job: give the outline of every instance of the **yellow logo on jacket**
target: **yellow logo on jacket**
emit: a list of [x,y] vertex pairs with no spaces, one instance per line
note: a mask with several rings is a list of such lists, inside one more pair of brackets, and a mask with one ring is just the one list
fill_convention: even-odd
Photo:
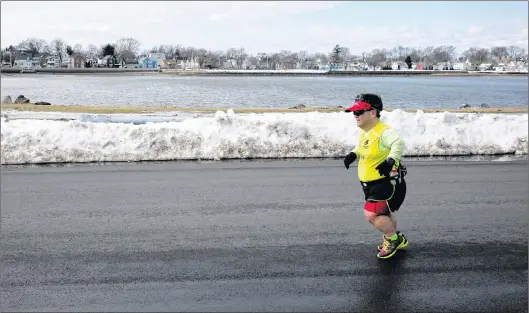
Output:
[[379,120],[376,125],[366,134],[363,130],[360,130],[357,153],[359,161],[358,162],[358,176],[360,181],[365,182],[374,181],[382,178],[385,176],[380,175],[376,167],[388,157],[390,149],[385,147],[380,147],[380,137],[384,130],[385,130],[389,127]]

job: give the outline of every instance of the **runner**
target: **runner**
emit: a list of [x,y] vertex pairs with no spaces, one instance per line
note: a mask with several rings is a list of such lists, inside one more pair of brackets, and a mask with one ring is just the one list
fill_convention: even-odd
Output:
[[373,226],[381,231],[383,235],[383,243],[378,246],[379,251],[377,257],[383,259],[391,258],[398,249],[404,248],[408,245],[408,241],[401,232],[397,231],[397,222],[394,212],[398,210],[404,201],[406,190],[404,178],[407,169],[400,163],[405,143],[398,133],[380,120],[380,113],[383,109],[382,99],[376,94],[361,94],[356,97],[352,106],[344,111],[354,113],[360,132],[358,143],[354,149],[345,157],[344,162],[346,169],[358,158],[358,176],[365,195],[364,216]]

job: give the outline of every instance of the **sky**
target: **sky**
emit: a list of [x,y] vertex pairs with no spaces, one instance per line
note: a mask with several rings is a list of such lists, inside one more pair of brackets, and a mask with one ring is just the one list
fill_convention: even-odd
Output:
[[27,38],[40,38],[49,42],[58,37],[71,45],[80,44],[85,47],[92,43],[98,46],[114,42],[123,37],[133,37],[140,42],[142,50],[163,44],[177,44],[210,50],[223,50],[244,47],[247,52],[254,54],[261,52],[270,53],[285,50],[329,53],[336,44],[349,48],[354,55],[380,48],[392,48],[400,45],[406,47],[420,47],[444,45],[454,45],[459,53],[470,47],[480,47],[489,48],[496,45],[514,45],[528,48],[528,1],[456,1],[436,2],[432,1],[388,2],[366,1],[325,2],[309,1],[230,2],[134,1],[1,1],[1,48],[17,44]]

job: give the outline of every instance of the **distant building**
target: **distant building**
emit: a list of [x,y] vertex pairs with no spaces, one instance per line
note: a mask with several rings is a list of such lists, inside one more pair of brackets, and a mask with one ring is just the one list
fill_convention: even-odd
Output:
[[85,56],[77,54],[74,54],[76,55],[72,55],[69,59],[69,62],[68,67],[71,68],[85,68],[86,62],[87,60]]
[[33,62],[30,60],[15,60],[14,65],[14,67],[22,68],[27,69],[33,68]]
[[158,67],[158,63],[154,60],[148,57],[144,57],[146,58],[141,58],[139,61],[140,67],[145,68],[156,68]]
[[177,61],[173,59],[164,59],[166,60],[162,60],[159,64],[161,68],[166,69],[175,69],[177,64]]

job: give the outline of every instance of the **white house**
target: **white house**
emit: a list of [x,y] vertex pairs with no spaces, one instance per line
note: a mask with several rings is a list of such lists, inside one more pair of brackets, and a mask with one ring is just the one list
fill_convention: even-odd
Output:
[[493,68],[493,64],[491,63],[483,63],[479,65],[479,70],[481,71],[492,70]]
[[499,63],[498,65],[494,67],[494,69],[497,73],[498,72],[506,71],[506,65],[503,63]]
[[471,69],[470,62],[466,61],[468,62],[457,62],[453,64],[454,71],[455,70],[467,71]]
[[14,67],[22,68],[27,69],[29,69],[33,68],[33,62],[30,60],[15,60],[14,65]]
[[58,55],[50,55],[45,58],[45,63],[47,68],[57,68],[61,66],[61,61]]
[[458,70],[475,71],[479,69],[479,63],[475,61],[466,60],[465,62],[457,62],[453,64],[453,66],[454,70]]
[[397,62],[393,62],[391,66],[392,70],[406,70],[408,69],[408,65],[405,62],[401,61],[395,61]]
[[367,70],[368,66],[366,63],[362,62],[354,61],[356,62],[350,62],[346,64],[346,66],[347,70],[358,71]]

